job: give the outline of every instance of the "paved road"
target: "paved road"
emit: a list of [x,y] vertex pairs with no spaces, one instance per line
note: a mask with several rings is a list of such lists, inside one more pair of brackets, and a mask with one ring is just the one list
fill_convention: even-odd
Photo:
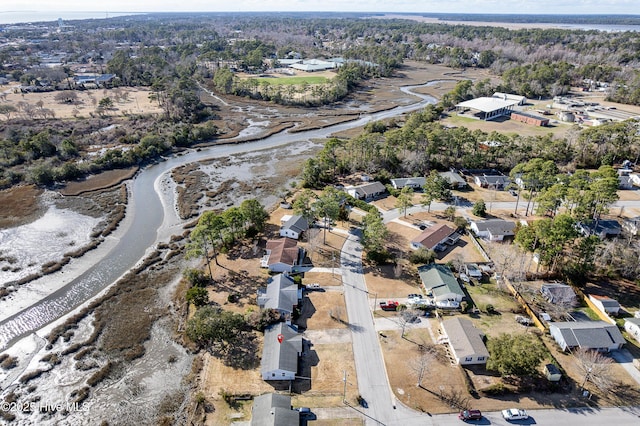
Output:
[[352,336],[352,341],[359,393],[367,402],[368,408],[356,407],[352,408],[364,414],[367,425],[425,425],[430,424],[430,416],[411,410],[397,402],[390,388],[385,366],[369,302],[369,296],[362,271],[362,248],[356,235],[349,235],[343,246],[341,256],[341,264],[347,310]]
[[[430,415],[412,410],[397,401],[390,387],[370,303],[369,296],[362,269],[362,248],[356,235],[350,234],[343,246],[340,260],[344,287],[344,292],[351,333],[359,394],[368,402],[368,408],[358,407],[350,407],[354,414],[363,416],[367,425],[400,425],[404,426],[423,425],[457,425],[461,424],[456,415]],[[623,408],[619,407],[597,409],[587,408],[530,411],[531,419],[515,423],[527,425],[536,424],[574,426],[589,426],[610,425],[623,426],[640,424],[640,407]],[[486,412],[484,419],[474,424],[510,425],[498,412]],[[347,378],[347,382],[351,383],[353,379]]]

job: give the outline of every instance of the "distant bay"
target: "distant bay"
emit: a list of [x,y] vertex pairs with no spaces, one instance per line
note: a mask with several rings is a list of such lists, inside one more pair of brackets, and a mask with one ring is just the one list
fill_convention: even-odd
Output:
[[92,19],[104,19],[121,16],[136,15],[140,13],[126,12],[111,12],[71,11],[10,11],[6,12],[0,12],[0,25],[15,24],[22,24],[48,22],[56,21],[60,18],[66,21]]

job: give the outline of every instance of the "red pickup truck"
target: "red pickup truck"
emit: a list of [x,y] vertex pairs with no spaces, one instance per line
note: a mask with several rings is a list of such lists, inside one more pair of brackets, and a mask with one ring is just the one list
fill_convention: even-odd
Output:
[[385,311],[396,311],[399,304],[397,301],[393,301],[389,300],[387,301],[381,301],[380,304],[380,308]]

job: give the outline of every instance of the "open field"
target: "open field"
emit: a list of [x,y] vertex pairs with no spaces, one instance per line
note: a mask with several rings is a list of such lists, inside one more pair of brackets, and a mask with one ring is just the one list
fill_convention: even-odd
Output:
[[[114,101],[112,108],[103,112],[103,115],[110,116],[138,115],[161,114],[162,110],[158,103],[150,100],[150,91],[144,88],[91,89],[74,91],[77,95],[77,101],[73,103],[61,103],[54,98],[61,92],[57,91],[36,93],[15,93],[14,89],[10,88],[3,91],[6,96],[0,103],[14,106],[19,112],[15,112],[12,116],[19,116],[30,117],[25,111],[37,111],[43,109],[48,109],[52,111],[56,119],[76,119],[87,118],[100,115],[96,110],[99,100],[108,97]],[[6,115],[0,115],[0,120],[7,120]],[[29,105],[26,109],[24,104]]]

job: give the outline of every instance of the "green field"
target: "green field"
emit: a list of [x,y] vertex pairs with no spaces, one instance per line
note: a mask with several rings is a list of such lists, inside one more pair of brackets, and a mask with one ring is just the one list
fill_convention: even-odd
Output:
[[260,82],[266,82],[273,85],[292,85],[315,84],[324,84],[330,81],[328,78],[319,76],[302,76],[298,77],[280,77],[276,78],[264,77],[251,78]]

